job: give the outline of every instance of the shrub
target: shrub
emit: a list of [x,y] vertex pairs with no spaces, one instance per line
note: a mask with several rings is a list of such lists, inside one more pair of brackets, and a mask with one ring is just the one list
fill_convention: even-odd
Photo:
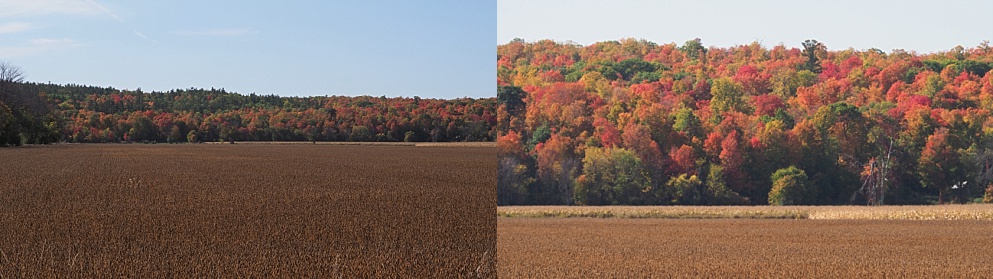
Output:
[[742,197],[736,192],[727,187],[724,178],[723,171],[723,167],[719,165],[712,165],[710,168],[706,183],[705,202],[710,205],[731,205],[746,204],[749,200],[746,198]]
[[574,192],[574,199],[577,204],[588,205],[611,205],[624,204],[635,205],[657,203],[651,196],[651,181],[644,172],[644,166],[633,151],[622,148],[590,148],[586,152],[583,162],[583,172],[582,179],[576,181]]
[[701,203],[702,196],[701,189],[702,183],[696,175],[688,175],[684,173],[676,177],[672,177],[666,184],[673,192],[672,202],[675,203],[689,205]]
[[808,178],[805,172],[794,166],[778,170],[772,175],[771,179],[773,182],[772,188],[770,192],[768,201],[770,205],[791,205],[807,203],[810,199],[810,189],[808,183]]

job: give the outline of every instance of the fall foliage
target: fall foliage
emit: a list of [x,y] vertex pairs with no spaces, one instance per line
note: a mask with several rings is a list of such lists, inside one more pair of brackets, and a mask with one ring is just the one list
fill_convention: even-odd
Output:
[[274,95],[238,94],[219,89],[200,89],[194,88],[164,92],[148,92],[88,86],[20,83],[20,91],[44,97],[60,126],[55,128],[55,141],[80,142],[169,142],[244,141],[412,141],[420,142],[491,141],[496,140],[497,102],[495,98],[472,99],[466,98],[447,100],[400,97],[344,96],[282,97]]
[[993,152],[993,50],[987,41],[974,48],[957,47],[946,52],[922,53],[900,50],[830,50],[827,43],[808,40],[797,46],[751,44],[731,47],[704,47],[702,40],[662,44],[636,38],[582,45],[544,40],[533,42],[515,40],[497,47],[497,80],[499,100],[498,137],[501,158],[513,158],[500,164],[501,183],[505,178],[519,196],[500,194],[499,204],[721,204],[740,203],[763,204],[781,197],[770,198],[778,169],[803,174],[804,196],[786,203],[821,204],[880,204],[961,203],[979,201],[992,180]]

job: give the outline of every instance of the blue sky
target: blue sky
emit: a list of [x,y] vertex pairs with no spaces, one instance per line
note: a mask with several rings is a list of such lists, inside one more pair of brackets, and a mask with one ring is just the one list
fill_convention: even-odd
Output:
[[172,0],[168,1],[80,0],[0,0],[0,59],[20,67],[29,81],[80,84],[160,91],[178,88],[223,88],[233,92],[303,96],[325,95],[418,96],[427,98],[494,97],[496,12],[496,1],[220,1]]
[[599,41],[638,38],[660,43],[674,42],[681,45],[688,40],[700,37],[704,45],[726,47],[759,42],[765,46],[773,46],[781,43],[789,47],[800,47],[804,39],[816,39],[832,50],[853,48],[858,50],[876,48],[887,52],[898,49],[923,53],[949,50],[958,45],[965,47],[976,47],[985,40],[993,40],[993,1],[867,1],[863,0],[799,1],[774,1],[770,0],[748,1],[723,0],[695,1],[646,1],[624,0],[609,1],[517,0],[499,0],[498,5],[498,44],[507,43],[516,37],[529,41],[550,39],[561,42],[570,41],[586,45]]

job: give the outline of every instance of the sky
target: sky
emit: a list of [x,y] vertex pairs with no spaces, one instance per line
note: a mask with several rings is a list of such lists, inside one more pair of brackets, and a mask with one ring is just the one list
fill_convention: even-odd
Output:
[[800,48],[804,39],[820,40],[829,50],[848,49],[865,50],[875,48],[888,52],[897,49],[927,53],[949,50],[959,45],[967,48],[979,46],[984,40],[993,40],[993,1],[854,1],[850,0],[812,1],[736,1],[732,0],[710,1],[646,1],[624,0],[609,1],[515,0],[499,0],[497,4],[498,44],[505,44],[516,38],[532,41],[550,39],[559,42],[570,41],[584,45],[602,41],[630,38],[643,39],[661,44],[676,43],[680,45],[689,40],[700,38],[705,46],[729,47],[757,42],[766,47],[781,45]]
[[0,0],[0,59],[20,68],[29,82],[110,86],[121,89],[156,91],[184,88],[223,88],[230,92],[266,94],[285,96],[397,96],[430,98],[495,97],[493,78],[496,74],[493,38],[496,31],[496,1],[431,0],[421,1],[319,1],[140,0]]

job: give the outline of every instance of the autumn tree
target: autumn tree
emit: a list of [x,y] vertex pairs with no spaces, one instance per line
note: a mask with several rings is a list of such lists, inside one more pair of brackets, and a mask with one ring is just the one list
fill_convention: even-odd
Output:
[[578,175],[580,164],[580,160],[574,152],[574,140],[554,133],[547,141],[540,144],[535,148],[537,180],[540,184],[538,188],[533,189],[532,193],[541,203],[554,204],[572,204],[575,179]]
[[629,122],[626,126],[622,135],[623,147],[635,153],[641,161],[646,167],[645,171],[652,179],[661,180],[666,168],[666,156],[664,156],[657,142],[653,141],[649,132],[649,128],[643,125],[637,124],[633,122]]
[[[932,199],[965,201],[978,198],[983,187],[993,181],[993,154],[984,147],[993,134],[993,82],[990,73],[993,51],[959,48],[946,52],[920,54],[897,49],[887,54],[877,49],[828,51],[819,41],[807,40],[800,49],[778,45],[768,50],[757,44],[707,49],[697,39],[682,44],[656,44],[639,40],[608,41],[586,46],[545,42],[518,42],[498,47],[498,85],[517,85],[527,92],[525,125],[499,127],[518,131],[523,149],[531,156],[555,134],[570,139],[571,154],[589,160],[587,151],[621,149],[638,158],[655,203],[686,203],[721,204],[769,201],[770,193],[789,198],[796,183],[775,182],[772,176],[780,170],[803,170],[803,181],[807,194],[788,202],[811,204],[845,204],[863,197],[867,203],[925,203]],[[602,189],[581,165],[574,174],[575,189]],[[947,148],[941,148],[936,131],[947,129]],[[582,193],[606,197],[607,191],[586,191]],[[501,120],[510,115],[503,109],[497,111]],[[595,199],[601,203],[614,203],[617,199]],[[645,197],[633,191],[628,197]]]
[[750,110],[744,98],[744,90],[741,85],[728,78],[719,78],[712,81],[711,90],[712,98],[710,104],[714,116],[712,123],[719,123],[723,118],[723,114],[729,112],[736,112],[749,113]]
[[948,128],[940,128],[933,134],[928,136],[926,145],[921,154],[918,164],[918,174],[924,187],[934,189],[938,191],[938,203],[945,203],[950,190],[955,186],[967,180],[964,176],[964,167],[960,158],[960,153],[952,146],[956,140],[952,134],[950,136]]
[[801,70],[797,71],[792,69],[785,69],[785,68],[776,71],[769,79],[772,94],[785,98],[796,97],[797,89],[803,87],[808,87],[817,83],[817,74],[809,70]]

